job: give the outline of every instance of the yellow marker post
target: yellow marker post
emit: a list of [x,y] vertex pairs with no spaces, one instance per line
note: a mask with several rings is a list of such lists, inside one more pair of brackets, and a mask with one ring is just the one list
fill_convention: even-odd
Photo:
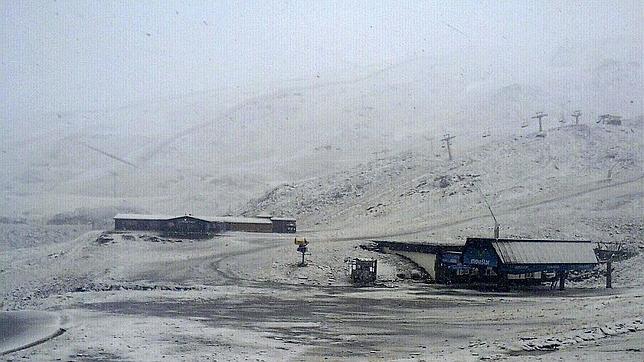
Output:
[[300,238],[296,237],[294,240],[294,244],[300,246],[304,246],[308,245],[308,242],[306,238]]
[[302,255],[302,259],[299,265],[300,266],[306,266],[305,259],[305,255],[307,251],[307,248],[308,242],[306,238],[300,238],[296,237],[294,241],[294,243],[299,246],[298,247],[297,251],[301,253]]

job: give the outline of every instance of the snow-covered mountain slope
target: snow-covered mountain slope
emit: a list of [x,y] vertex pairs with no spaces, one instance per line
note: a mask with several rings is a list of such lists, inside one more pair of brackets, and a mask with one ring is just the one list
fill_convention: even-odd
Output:
[[[642,120],[626,122],[623,126],[593,125],[565,126],[548,131],[544,138],[534,133],[503,139],[493,139],[480,146],[469,148],[457,138],[453,140],[454,161],[448,161],[446,151],[429,145],[392,156],[387,156],[338,173],[280,186],[249,204],[246,213],[250,215],[261,211],[298,216],[300,230],[321,229],[336,230],[338,235],[357,235],[462,242],[467,235],[492,235],[493,222],[480,193],[485,194],[501,225],[501,234],[507,236],[618,239],[630,238],[640,241],[643,234],[642,211],[644,177],[642,145]],[[613,234],[610,228],[626,226],[624,234]]]
[[[526,132],[521,128],[535,111],[550,112],[546,127],[557,125],[560,112],[567,116],[575,109],[583,109],[582,122],[591,122],[599,113],[616,112],[626,116],[641,114],[641,66],[638,62],[610,61],[588,63],[578,70],[576,64],[554,64],[550,78],[529,84],[471,70],[458,54],[436,61],[421,56],[378,67],[367,67],[343,76],[294,80],[253,90],[225,87],[138,104],[127,104],[120,108],[77,111],[42,115],[29,120],[29,127],[8,123],[2,133],[7,141],[0,146],[3,154],[0,164],[6,171],[0,175],[5,214],[23,213],[27,216],[45,216],[82,207],[120,207],[167,213],[186,212],[216,214],[233,210],[275,186],[353,168],[358,164],[396,155],[424,144],[428,148],[437,148],[444,133],[457,135],[461,147],[477,147],[489,141],[482,134],[505,137]],[[569,87],[571,74],[591,74],[579,89]],[[137,165],[131,166],[96,150]],[[611,92],[597,92],[611,85]]]

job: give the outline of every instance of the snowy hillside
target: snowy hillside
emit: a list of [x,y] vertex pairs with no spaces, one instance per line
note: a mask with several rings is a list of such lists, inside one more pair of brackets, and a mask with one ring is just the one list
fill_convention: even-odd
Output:
[[[569,88],[570,65],[555,65],[550,78],[530,84],[500,80],[467,69],[456,53],[437,61],[418,56],[380,67],[366,67],[346,75],[296,80],[257,87],[250,90],[228,87],[152,100],[144,104],[127,104],[120,108],[46,114],[30,119],[28,128],[7,124],[4,136],[2,166],[7,171],[0,176],[6,213],[22,213],[28,217],[49,216],[83,207],[92,208],[108,207],[168,213],[185,212],[216,214],[231,211],[278,185],[351,169],[358,165],[423,147],[435,153],[444,133],[458,136],[460,152],[465,147],[476,147],[490,141],[480,136],[488,133],[501,138],[526,132],[521,126],[536,127],[530,117],[537,111],[550,112],[546,127],[558,126],[561,113],[570,122],[570,111],[583,109],[582,123],[592,122],[600,113],[615,112],[628,117],[641,113],[641,66],[636,62],[624,62],[607,59],[584,66],[594,77],[574,93]],[[611,87],[611,96],[596,90]]]
[[548,131],[544,138],[531,133],[506,139],[494,139],[483,145],[469,149],[457,137],[454,141],[455,160],[448,162],[445,149],[416,148],[410,151],[368,162],[350,170],[281,186],[249,204],[245,214],[267,211],[276,214],[297,215],[301,229],[333,229],[345,235],[384,235],[458,242],[468,235],[491,235],[493,224],[478,188],[486,195],[501,224],[502,235],[509,236],[587,238],[598,237],[602,240],[609,236],[601,230],[609,224],[619,225],[632,223],[639,225],[627,235],[615,235],[613,239],[632,238],[639,241],[642,234],[641,216],[643,196],[641,191],[643,179],[642,121],[629,121],[622,126],[592,125],[566,126]]

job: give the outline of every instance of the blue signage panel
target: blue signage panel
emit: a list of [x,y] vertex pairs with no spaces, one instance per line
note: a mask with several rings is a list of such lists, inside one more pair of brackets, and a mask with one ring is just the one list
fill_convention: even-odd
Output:
[[441,262],[445,263],[446,264],[458,264],[460,263],[461,253],[455,252],[446,252],[441,255]]
[[475,246],[471,245],[466,247],[463,253],[463,264],[466,265],[480,266],[495,267],[498,265],[498,258],[496,254],[491,245],[487,246],[483,246],[479,245]]

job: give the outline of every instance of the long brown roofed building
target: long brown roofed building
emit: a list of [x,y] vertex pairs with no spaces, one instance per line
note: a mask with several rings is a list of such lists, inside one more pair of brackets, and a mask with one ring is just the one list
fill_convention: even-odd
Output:
[[153,231],[175,233],[216,233],[224,231],[236,231],[269,233],[273,232],[280,233],[294,233],[296,229],[295,219],[289,218],[274,218],[258,217],[254,218],[244,217],[209,217],[186,215],[179,216],[157,215],[135,214],[119,214],[114,217],[115,223],[115,230],[121,231],[126,230]]

